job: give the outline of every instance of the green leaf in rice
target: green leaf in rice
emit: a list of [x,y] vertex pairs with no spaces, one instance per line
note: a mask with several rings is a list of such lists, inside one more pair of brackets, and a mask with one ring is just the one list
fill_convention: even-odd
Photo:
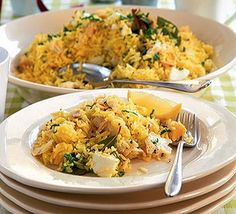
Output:
[[152,111],[149,116],[152,120],[153,116],[153,115],[155,111],[155,109],[152,109]]
[[159,143],[159,139],[157,137],[156,139],[151,141],[154,145],[157,145]]
[[139,115],[135,112],[130,110],[122,110],[122,112],[134,114],[134,115],[138,116]]
[[181,37],[179,36],[179,32],[177,26],[175,25],[171,22],[163,18],[158,16],[157,19],[157,27],[162,30],[160,31],[164,34],[162,35],[167,35],[172,39],[176,41],[176,46],[179,46],[181,42]]
[[113,145],[114,147],[117,141],[117,134],[116,136],[112,136],[108,137],[105,139],[99,142],[98,144],[103,144],[104,146],[102,150],[104,150],[106,148],[111,148]]
[[166,128],[162,129],[162,132],[161,130],[160,135],[162,135],[162,134],[172,131],[170,129],[165,127]]
[[160,59],[160,57],[158,53],[155,53],[153,57],[153,60],[156,61]]
[[71,153],[65,153],[64,156],[65,159],[71,162],[75,159],[74,158]]
[[121,159],[117,153],[116,151],[112,151],[111,154],[115,156],[117,159]]
[[126,171],[122,170],[118,172],[118,176],[121,177],[125,175],[125,172]]
[[64,33],[69,32],[71,32],[70,28],[69,30],[66,26],[64,26],[63,31]]
[[90,16],[83,17],[80,19],[84,20],[88,20],[96,22],[102,22],[104,21],[100,18],[95,16],[95,14],[91,14]]

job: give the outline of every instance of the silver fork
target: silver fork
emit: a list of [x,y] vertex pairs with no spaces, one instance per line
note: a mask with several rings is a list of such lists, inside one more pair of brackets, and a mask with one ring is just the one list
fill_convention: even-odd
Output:
[[178,115],[177,120],[183,123],[185,126],[187,130],[187,135],[188,135],[192,134],[193,140],[191,144],[186,143],[183,139],[177,142],[174,142],[173,145],[177,146],[177,150],[175,158],[172,166],[167,178],[165,186],[165,192],[167,196],[172,197],[176,195],[180,192],[182,185],[182,159],[183,147],[195,147],[198,142],[200,138],[199,128],[199,124],[196,118],[196,115],[188,112],[187,111],[183,111]]

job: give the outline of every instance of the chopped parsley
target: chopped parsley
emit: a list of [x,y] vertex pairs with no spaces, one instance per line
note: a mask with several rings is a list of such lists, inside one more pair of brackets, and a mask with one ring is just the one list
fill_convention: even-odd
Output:
[[88,20],[96,22],[100,22],[104,21],[100,18],[95,16],[95,14],[91,14],[91,15],[80,18],[83,20]]
[[118,176],[121,177],[125,175],[125,174],[124,170],[122,170],[118,172]]
[[151,141],[154,145],[157,145],[159,141],[159,139],[157,137],[156,139]]
[[48,34],[47,37],[48,37],[48,41],[54,40],[52,39],[58,37],[61,35],[55,34]]
[[176,26],[171,22],[161,17],[157,17],[157,27],[162,30],[160,31],[164,34],[162,35],[167,35],[172,39],[176,40],[176,46],[179,46],[181,42],[181,38],[179,34],[179,32],[177,26]]
[[122,110],[122,112],[134,114],[134,115],[138,116],[138,114],[136,112],[128,110]]
[[60,126],[60,124],[53,124],[52,126],[51,124],[50,131],[51,129],[53,133],[56,133],[57,132],[56,127]]
[[89,107],[91,110],[96,103],[91,104],[93,105],[88,105],[87,103],[86,107]]
[[71,162],[75,159],[72,155],[71,153],[67,153],[65,155],[64,153],[64,157],[67,158],[65,159]]
[[177,69],[182,71],[184,68],[182,67],[178,67],[177,65]]
[[104,145],[102,149],[103,150],[106,148],[111,148],[111,147],[116,145],[117,141],[117,135],[108,137],[105,139],[97,143],[99,144],[103,144]]
[[121,159],[117,153],[116,151],[112,151],[111,154],[115,156],[114,157],[118,158],[116,159]]
[[153,117],[153,115],[155,111],[155,109],[152,109],[152,111],[149,116],[150,116],[151,120]]
[[165,127],[160,133],[161,136],[163,134],[171,131],[169,128]]
[[91,171],[86,165],[87,161],[87,159],[81,155],[73,153],[65,153],[64,156],[64,160],[62,168],[62,171],[66,173],[73,174],[82,175]]
[[158,53],[155,53],[153,57],[153,60],[156,61],[160,59],[160,57]]
[[149,27],[146,31],[144,28],[143,32],[145,37],[150,38],[151,39],[153,34],[157,33],[156,32],[156,29],[154,28]]
[[73,31],[69,29],[65,26],[64,25],[63,31],[64,33],[69,32]]
[[124,20],[133,21],[133,16],[130,14],[126,15],[128,16],[120,15],[120,20]]

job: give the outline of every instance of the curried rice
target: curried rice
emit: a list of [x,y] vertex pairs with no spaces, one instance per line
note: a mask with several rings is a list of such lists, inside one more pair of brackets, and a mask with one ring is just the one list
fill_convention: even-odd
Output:
[[191,138],[187,137],[185,128],[182,123],[178,122],[171,118],[161,119],[151,114],[146,116],[141,112],[147,112],[144,107],[138,106],[131,100],[127,101],[116,96],[104,96],[98,97],[92,101],[83,103],[69,111],[60,111],[52,114],[52,119],[43,125],[32,148],[32,155],[36,157],[45,165],[53,169],[63,172],[72,174],[81,175],[88,173],[94,173],[99,176],[104,177],[122,176],[131,169],[131,159],[139,159],[149,161],[152,159],[159,160],[165,159],[169,157],[171,153],[171,149],[169,144],[182,138],[191,142]]
[[[138,10],[134,9],[129,13],[120,10],[107,8],[109,9],[98,10],[94,15],[83,11],[76,11],[70,22],[64,26],[62,30],[54,34],[38,34],[26,52],[20,57],[18,66],[16,70],[16,76],[22,79],[43,84],[62,87],[72,88],[91,89],[93,85],[86,78],[84,73],[80,72],[74,75],[68,65],[75,62],[97,64],[105,66],[113,70],[110,78],[144,79],[147,80],[180,80],[193,79],[205,75],[214,69],[214,65],[211,57],[213,53],[213,47],[199,40],[191,31],[188,26],[183,26],[179,28],[169,21],[161,17],[157,17],[156,22],[149,17],[149,14],[145,14]],[[58,72],[59,68],[68,66],[63,72]]]

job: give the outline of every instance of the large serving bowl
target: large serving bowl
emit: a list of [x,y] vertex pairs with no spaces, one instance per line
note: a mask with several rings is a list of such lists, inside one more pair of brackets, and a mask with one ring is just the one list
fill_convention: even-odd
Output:
[[[28,102],[33,102],[60,94],[64,94],[74,92],[79,90],[51,86],[39,84],[19,79],[12,72],[14,67],[16,66],[19,55],[23,53],[33,40],[35,35],[39,33],[53,33],[59,31],[63,26],[66,23],[70,20],[75,10],[85,10],[89,12],[93,12],[102,7],[87,7],[85,8],[81,8],[47,12],[21,18],[0,27],[0,46],[4,47],[9,51],[11,59],[11,69],[9,77],[10,82],[17,86],[19,92]],[[210,44],[215,48],[215,53],[213,60],[217,68],[216,70],[211,73],[199,78],[200,79],[213,79],[224,73],[232,67],[236,62],[236,34],[226,26],[211,20],[184,12],[163,9],[159,9],[148,7],[139,7],[144,12],[149,12],[151,17],[162,16],[176,24],[177,26],[188,25],[193,33],[200,39],[206,43]],[[134,6],[122,6],[116,7],[129,12]],[[136,9],[139,6],[135,6]]]

